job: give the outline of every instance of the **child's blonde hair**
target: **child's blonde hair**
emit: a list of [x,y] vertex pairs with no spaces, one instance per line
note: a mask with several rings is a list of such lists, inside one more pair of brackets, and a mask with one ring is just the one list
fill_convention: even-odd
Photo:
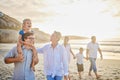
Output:
[[23,20],[23,25],[26,21],[30,21],[31,23],[31,19],[27,18]]
[[81,47],[78,49],[83,51],[84,49]]

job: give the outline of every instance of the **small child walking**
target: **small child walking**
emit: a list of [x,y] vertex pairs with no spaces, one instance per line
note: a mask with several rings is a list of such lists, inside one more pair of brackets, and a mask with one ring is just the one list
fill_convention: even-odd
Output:
[[84,71],[83,62],[84,57],[83,54],[83,49],[84,48],[80,47],[79,51],[76,55],[77,63],[76,62],[77,66],[77,68],[79,75],[80,80],[82,78],[81,73],[82,72]]

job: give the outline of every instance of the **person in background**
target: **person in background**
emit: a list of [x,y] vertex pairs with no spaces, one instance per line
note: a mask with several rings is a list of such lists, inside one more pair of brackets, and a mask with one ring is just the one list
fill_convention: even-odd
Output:
[[77,69],[79,74],[79,78],[82,79],[81,72],[83,72],[84,71],[83,60],[85,57],[83,55],[83,48],[82,47],[78,50],[80,51],[76,54],[77,64],[76,62],[77,66]]
[[99,51],[101,59],[103,59],[102,53],[98,43],[96,41],[96,37],[94,36],[91,37],[91,43],[90,41],[87,45],[86,55],[87,61],[89,58],[90,62],[90,67],[89,72],[89,76],[91,76],[91,71],[93,70],[95,74],[97,79],[100,78],[100,75],[98,75],[97,70],[96,63],[97,55],[97,51]]
[[[70,57],[72,56],[70,56],[72,53],[74,59],[75,57],[75,56],[73,52],[69,43],[68,44],[69,40],[69,38],[70,37],[66,36],[64,38],[64,43],[63,44],[67,52],[67,56],[68,66],[70,63]],[[72,80],[70,78],[70,75],[68,75],[68,80]],[[66,80],[65,78],[64,80]],[[69,66],[68,67],[69,69]]]

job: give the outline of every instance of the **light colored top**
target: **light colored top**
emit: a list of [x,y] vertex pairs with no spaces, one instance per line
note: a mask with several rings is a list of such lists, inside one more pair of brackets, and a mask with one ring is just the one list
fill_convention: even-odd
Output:
[[[22,62],[15,62],[14,64],[15,68],[14,66],[14,71],[13,80],[35,80],[35,76],[33,70],[31,68],[32,57],[32,53],[31,49],[26,49],[23,45],[22,49],[24,58],[24,61]],[[17,48],[16,47],[12,48],[6,55],[5,58],[14,57],[16,57],[18,55],[17,50]]]
[[78,65],[79,64],[83,64],[83,57],[84,59],[83,54],[84,53],[80,54],[82,53],[77,53],[76,56]]
[[44,57],[44,71],[45,75],[52,75],[52,77],[57,76],[69,75],[68,74],[68,64],[66,56],[66,52],[65,48],[61,45],[58,44],[54,49],[51,45],[52,44],[48,44],[44,46],[45,47],[39,48],[37,50],[38,53],[43,53]]
[[71,54],[70,49],[71,49],[70,44],[66,44],[68,45],[64,46],[67,52],[67,58],[69,64],[70,62],[71,57],[70,54]]
[[97,58],[97,53],[99,46],[99,44],[98,43],[94,43],[90,42],[89,44],[88,42],[87,48],[89,51],[89,57],[93,58]]

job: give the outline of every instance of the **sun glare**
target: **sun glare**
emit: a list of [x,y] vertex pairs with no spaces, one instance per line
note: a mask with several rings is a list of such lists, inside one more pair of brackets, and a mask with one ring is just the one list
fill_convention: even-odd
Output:
[[118,23],[117,24],[115,20],[110,14],[106,13],[102,13],[106,7],[106,4],[101,3],[103,2],[97,1],[82,0],[72,3],[68,4],[64,4],[60,3],[59,4],[54,2],[54,0],[52,0],[54,3],[51,2],[50,4],[52,3],[49,8],[50,9],[53,11],[55,11],[56,15],[47,19],[45,23],[40,25],[44,27],[40,27],[40,29],[44,30],[49,33],[50,33],[55,30],[61,31],[63,35],[74,35],[85,36],[89,37],[93,35],[97,36],[100,40],[101,39],[112,37],[116,35],[116,30]]

